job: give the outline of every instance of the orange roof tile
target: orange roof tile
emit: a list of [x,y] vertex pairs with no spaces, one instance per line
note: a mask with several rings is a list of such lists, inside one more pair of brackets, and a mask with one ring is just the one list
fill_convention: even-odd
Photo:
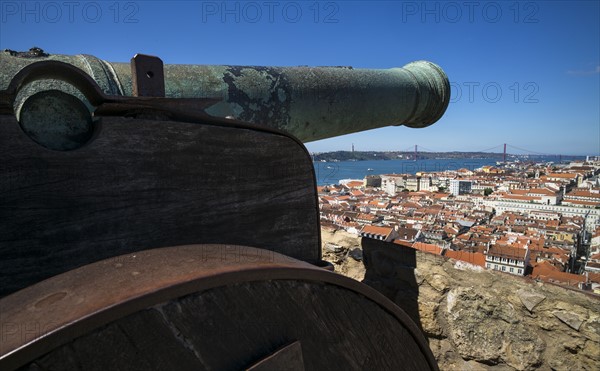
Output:
[[362,187],[364,185],[363,181],[350,181],[344,184],[350,188],[355,188]]
[[419,242],[417,242],[412,245],[413,249],[414,248],[420,251],[421,251],[438,255],[440,255],[443,249],[439,246],[432,244],[425,243]]
[[498,244],[490,246],[488,251],[488,255],[498,256],[507,258],[514,259],[524,260],[526,254],[526,250],[521,248],[517,248],[509,246],[501,246]]
[[472,252],[462,251],[446,250],[444,255],[449,258],[466,262],[483,267],[485,267],[485,254],[477,252],[473,253]]
[[577,176],[577,174],[567,173],[551,173],[546,175],[546,176],[552,178],[560,178],[571,179],[575,179]]
[[570,285],[576,286],[580,283],[586,282],[586,277],[582,275],[578,275],[564,272],[554,271],[546,269],[539,264],[534,267],[532,272],[531,277],[535,279],[538,278],[547,281],[564,283]]
[[576,196],[583,197],[600,198],[600,193],[593,193],[587,190],[581,190],[577,189],[579,190],[574,190],[566,194],[566,196]]
[[536,189],[532,189],[527,192],[530,194],[541,194],[551,196],[555,196],[556,194],[556,193],[547,189],[542,188],[538,188]]
[[544,260],[544,261],[533,263],[532,265],[535,269],[537,266],[538,270],[539,271],[560,271],[559,268],[558,268],[548,261]]
[[383,227],[368,225],[366,225],[362,228],[361,233],[365,233],[369,234],[386,236],[387,237],[393,231],[393,227]]
[[600,273],[593,273],[589,272],[588,275],[589,281],[597,283],[600,283]]
[[361,213],[357,215],[355,219],[358,220],[366,220],[373,221],[377,219],[377,216],[376,216],[372,214],[367,214]]

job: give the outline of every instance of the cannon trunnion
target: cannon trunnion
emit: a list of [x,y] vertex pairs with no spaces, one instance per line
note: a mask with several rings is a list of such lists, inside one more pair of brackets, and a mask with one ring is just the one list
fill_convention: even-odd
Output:
[[[53,59],[22,63],[11,79],[0,78],[0,189],[0,369],[54,370],[59,369],[103,370],[108,369],[207,370],[438,369],[421,331],[401,309],[374,289],[324,269],[327,265],[321,260],[319,216],[314,169],[309,155],[299,139],[276,127],[210,116],[204,110],[232,97],[163,97],[161,81],[145,80],[141,71],[159,72],[163,62],[142,56],[132,62],[134,96],[113,94],[77,66]],[[447,97],[440,96],[428,102],[432,111],[447,104]],[[413,73],[419,84],[428,82]]]

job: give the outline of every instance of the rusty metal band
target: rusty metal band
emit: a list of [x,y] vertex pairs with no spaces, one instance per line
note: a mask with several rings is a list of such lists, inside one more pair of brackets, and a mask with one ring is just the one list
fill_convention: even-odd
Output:
[[188,245],[149,250],[103,260],[51,278],[10,295],[0,300],[0,325],[34,323],[43,331],[32,339],[15,336],[3,336],[0,340],[0,369],[7,370],[18,368],[54,349],[96,329],[140,310],[190,294],[237,283],[270,280],[293,280],[329,283],[355,292],[373,301],[399,321],[406,329],[420,348],[432,370],[437,370],[437,364],[420,330],[401,309],[380,293],[366,285],[346,277],[271,251],[243,246],[227,245]]

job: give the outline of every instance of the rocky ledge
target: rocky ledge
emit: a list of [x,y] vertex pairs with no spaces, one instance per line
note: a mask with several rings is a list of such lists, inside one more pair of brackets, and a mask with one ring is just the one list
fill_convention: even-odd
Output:
[[[557,286],[497,272],[491,272],[469,264],[422,252],[416,250],[416,266],[414,273],[417,287],[415,291],[418,303],[418,321],[442,370],[597,370],[600,363],[600,297]],[[323,258],[335,264],[335,271],[361,281],[365,278],[360,238],[347,232],[322,229]],[[384,293],[402,307],[407,295],[394,296]]]

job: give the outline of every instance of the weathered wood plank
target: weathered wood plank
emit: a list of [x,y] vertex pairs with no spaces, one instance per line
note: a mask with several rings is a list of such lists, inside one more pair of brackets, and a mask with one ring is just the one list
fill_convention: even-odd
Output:
[[[429,368],[426,358],[410,333],[398,319],[368,298],[345,288],[327,283],[292,280],[273,280],[253,282],[243,282],[194,294],[130,315],[104,327],[93,333],[83,336],[37,360],[34,365],[42,370],[59,369],[81,370],[122,369],[132,365],[132,354],[139,360],[139,364],[149,370],[159,369],[238,370],[254,365],[257,361],[289,344],[298,341],[301,345],[302,359],[306,370],[425,370]],[[181,348],[175,352],[173,346]]]
[[297,371],[305,371],[302,353],[301,343],[298,340],[282,348],[262,359],[245,370],[248,371],[270,371],[274,370]]
[[276,251],[311,263],[320,259],[318,209],[313,168],[309,156],[301,144],[289,137],[264,131],[199,124],[103,117],[98,124],[100,128],[97,138],[83,148],[68,152],[50,151],[36,144],[22,132],[13,117],[0,115],[0,297],[46,278],[91,262],[144,249],[185,244],[214,243],[248,245]]
[[67,345],[59,348],[22,369],[37,370],[74,370],[99,371],[112,370],[116,371],[143,370],[197,370],[201,369],[197,358],[188,350],[168,327],[158,311],[142,311],[124,321],[103,328],[86,336],[83,341],[74,341]]

